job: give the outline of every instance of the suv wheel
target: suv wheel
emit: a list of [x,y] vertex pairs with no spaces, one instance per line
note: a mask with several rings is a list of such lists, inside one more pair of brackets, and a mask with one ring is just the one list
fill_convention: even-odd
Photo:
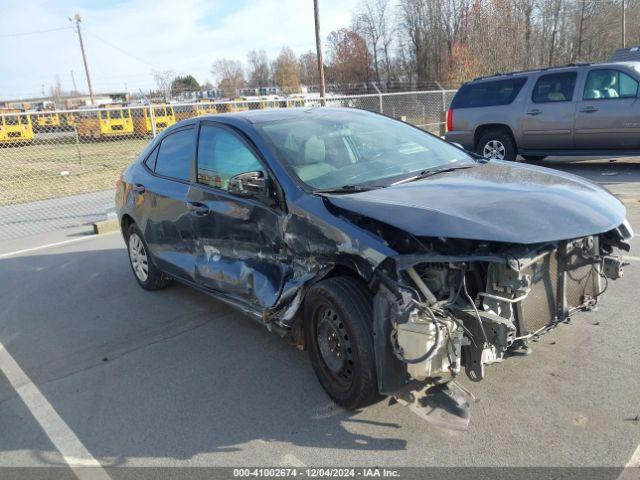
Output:
[[320,282],[310,288],[305,298],[304,317],[305,344],[307,345],[312,366],[321,385],[331,398],[338,404],[348,409],[356,409],[370,404],[378,399],[377,384],[373,346],[371,298],[364,286],[349,277],[334,277]]
[[130,264],[135,277],[139,285],[146,290],[156,290],[161,289],[167,286],[169,282],[169,278],[155,266],[146,243],[140,230],[135,224],[132,224],[127,231],[127,245],[129,256]]
[[484,133],[483,133],[476,147],[476,153],[486,158],[491,159],[515,161],[517,154],[516,146],[511,136],[507,133],[501,130],[490,130]]

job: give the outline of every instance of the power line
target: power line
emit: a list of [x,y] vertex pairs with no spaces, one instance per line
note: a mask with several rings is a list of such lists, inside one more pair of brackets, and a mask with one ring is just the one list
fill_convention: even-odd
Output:
[[34,31],[5,34],[0,34],[0,37],[11,37],[24,36],[40,34],[64,30],[73,29],[73,27],[63,27],[59,28],[53,29]]
[[85,32],[90,33],[88,34],[97,39],[116,50],[130,57],[131,58],[143,63],[156,69],[156,66],[126,51],[102,38],[89,30],[85,29]]

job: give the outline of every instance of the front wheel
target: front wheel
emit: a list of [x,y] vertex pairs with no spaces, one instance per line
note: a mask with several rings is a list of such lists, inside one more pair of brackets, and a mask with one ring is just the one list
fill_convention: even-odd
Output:
[[138,227],[134,223],[127,229],[127,246],[131,268],[138,283],[141,287],[147,290],[156,290],[161,289],[167,286],[169,282],[168,277],[155,266],[150,255],[148,247]]
[[510,135],[506,132],[502,130],[490,130],[482,134],[476,146],[476,153],[488,159],[515,161],[517,156],[517,149],[515,143]]
[[307,346],[312,366],[323,388],[336,403],[348,409],[356,409],[370,404],[378,400],[377,381],[373,345],[371,297],[365,287],[356,280],[349,277],[334,277],[320,282],[310,288],[305,298],[304,319],[305,342]]

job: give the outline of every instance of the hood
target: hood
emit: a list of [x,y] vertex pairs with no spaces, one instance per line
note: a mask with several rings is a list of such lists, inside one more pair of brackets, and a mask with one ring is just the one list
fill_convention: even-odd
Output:
[[417,236],[440,237],[527,244],[548,242],[576,238],[608,231],[620,225],[625,219],[626,211],[621,202],[603,188],[579,177],[543,167],[494,161],[471,168],[438,174],[421,180],[375,190],[343,195],[326,195],[328,201],[338,207],[385,223]]

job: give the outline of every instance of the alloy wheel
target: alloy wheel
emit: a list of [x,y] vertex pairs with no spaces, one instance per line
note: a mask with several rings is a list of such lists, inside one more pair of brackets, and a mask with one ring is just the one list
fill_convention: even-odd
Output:
[[484,146],[482,155],[486,158],[490,159],[494,159],[503,160],[506,152],[505,147],[500,141],[496,140],[490,140]]
[[129,238],[128,246],[129,256],[134,272],[139,280],[145,283],[148,278],[149,272],[148,257],[142,240],[137,233],[132,233]]

